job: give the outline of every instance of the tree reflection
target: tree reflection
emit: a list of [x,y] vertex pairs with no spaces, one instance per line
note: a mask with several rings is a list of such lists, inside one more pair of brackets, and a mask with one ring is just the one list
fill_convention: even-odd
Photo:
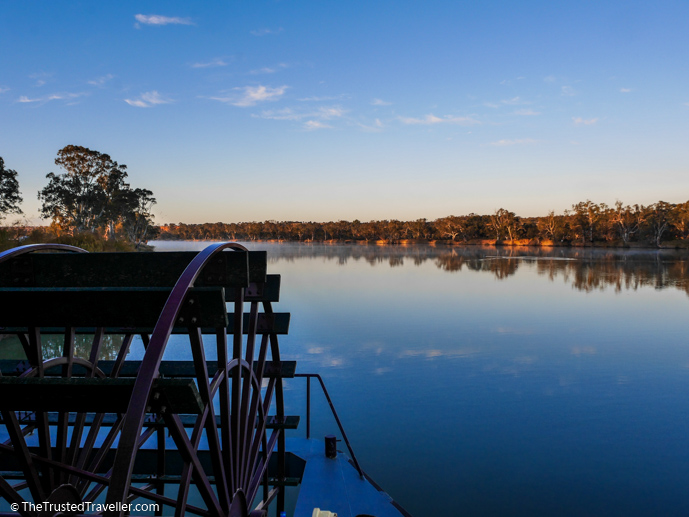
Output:
[[565,248],[529,248],[509,247],[503,248],[472,246],[468,247],[398,246],[332,245],[307,245],[281,244],[268,247],[268,255],[271,262],[317,259],[332,260],[341,265],[347,264],[350,260],[366,262],[372,266],[398,267],[412,264],[417,267],[427,263],[433,264],[440,270],[450,273],[465,271],[491,273],[496,279],[505,280],[516,274],[519,268],[527,265],[552,281],[559,279],[571,284],[575,289],[586,292],[612,288],[615,292],[650,287],[657,289],[676,288],[689,294],[689,252],[677,250],[642,250],[638,251]]
[[[64,355],[64,335],[58,334],[47,334],[41,336],[41,345],[44,361]],[[107,335],[103,336],[98,360],[115,360],[123,342],[123,335]],[[93,335],[85,334],[80,334],[75,336],[74,356],[85,359],[89,359],[93,343]],[[5,335],[2,343],[3,349],[13,351],[9,355],[5,354],[5,357],[10,357],[19,356],[25,359],[25,355],[21,346],[19,340],[16,336]]]

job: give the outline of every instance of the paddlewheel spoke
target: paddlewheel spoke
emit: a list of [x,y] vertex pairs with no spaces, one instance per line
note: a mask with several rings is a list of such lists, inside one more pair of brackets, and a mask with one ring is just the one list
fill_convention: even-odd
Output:
[[[4,442],[0,444],[0,495],[9,503],[57,502],[121,504],[144,500],[160,503],[158,514],[249,517],[264,514],[272,502],[284,507],[283,488],[269,485],[268,467],[272,454],[278,454],[278,479],[284,479],[284,432],[280,425],[270,427],[269,411],[276,411],[276,422],[284,422],[282,382],[279,372],[266,375],[267,363],[280,361],[276,331],[261,327],[261,321],[273,321],[272,306],[260,297],[266,277],[250,278],[248,250],[236,244],[212,244],[183,265],[167,288],[168,292],[159,314],[148,329],[108,320],[108,313],[123,314],[126,320],[147,318],[147,306],[135,302],[131,318],[122,307],[107,305],[98,310],[85,303],[82,310],[101,323],[92,326],[72,321],[84,321],[82,315],[51,316],[46,324],[39,316],[15,332],[27,361],[24,370],[1,382],[41,390],[46,396],[31,400],[27,409],[0,402]],[[61,287],[35,284],[52,296],[96,296],[104,290],[116,297],[144,291],[136,285],[96,284],[97,274]],[[78,249],[60,245],[31,245],[0,253],[0,266],[29,271],[36,262],[28,255],[36,251],[84,252]],[[196,304],[204,289],[217,292],[223,301],[227,289],[230,314],[222,303],[220,324],[203,324]],[[175,348],[186,347],[193,367],[170,377],[160,372],[171,334],[175,333]],[[136,335],[140,337],[144,355],[138,364],[127,359]],[[209,361],[204,337],[211,328],[217,361]],[[176,490],[166,495],[166,484],[172,483]],[[227,254],[243,258],[245,268]],[[40,513],[21,509],[20,514],[33,516]],[[195,289],[200,278],[204,287]],[[236,272],[228,265],[238,263]],[[262,486],[262,499],[256,499]],[[2,321],[7,328],[14,323]]]

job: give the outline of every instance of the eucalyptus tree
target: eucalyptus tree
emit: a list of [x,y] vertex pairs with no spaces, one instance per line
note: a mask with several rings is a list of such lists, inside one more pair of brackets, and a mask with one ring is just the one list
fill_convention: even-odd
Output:
[[689,234],[689,201],[686,202],[675,205],[674,209],[671,214],[671,221],[677,232],[679,237],[685,240]]
[[152,208],[156,201],[151,190],[137,188],[122,191],[121,197],[116,201],[120,208],[119,213],[116,214],[126,238],[138,248],[142,243],[146,242],[152,227],[153,217],[151,212]]
[[546,239],[554,241],[555,239],[555,235],[558,226],[558,222],[554,211],[550,210],[546,216],[538,218],[537,225],[542,237],[545,237]]
[[521,226],[521,219],[514,213],[500,207],[490,218],[489,225],[495,233],[496,237],[496,241],[499,241],[501,236],[505,236],[509,237],[509,240],[516,240]]
[[604,204],[598,205],[588,200],[572,206],[572,211],[565,214],[571,215],[571,223],[574,229],[577,233],[577,237],[580,237],[583,244],[587,242],[592,243],[601,217],[601,212],[607,208]]
[[118,227],[122,228],[127,236],[135,243],[140,243],[145,236],[152,222],[151,207],[156,201],[149,189],[134,189],[125,181],[127,177],[127,166],[119,164],[106,154],[80,146],[68,145],[58,151],[55,164],[64,170],[64,174],[56,174],[52,172],[47,175],[49,182],[37,195],[42,204],[40,211],[42,218],[52,218],[53,224],[59,230],[73,234],[78,232],[102,230],[109,238],[114,238]]
[[4,160],[0,156],[0,221],[8,214],[12,213],[21,214],[22,212],[19,206],[23,200],[19,190],[19,184],[17,180],[17,172],[12,169],[5,169]]
[[462,235],[464,241],[466,241],[466,218],[452,215],[446,217],[437,219],[434,223],[436,233],[442,237],[449,237],[453,242],[458,235]]
[[630,206],[623,206],[622,202],[618,200],[615,204],[615,209],[611,211],[610,218],[611,222],[617,227],[619,235],[622,239],[626,245],[640,229],[643,223],[646,219],[646,211],[644,207],[637,204]]
[[425,218],[421,218],[414,221],[409,221],[404,225],[406,232],[411,234],[414,239],[427,238],[429,233],[429,226]]
[[647,207],[645,212],[651,239],[654,244],[659,247],[661,243],[664,234],[670,227],[672,213],[675,205],[664,201],[660,201]]

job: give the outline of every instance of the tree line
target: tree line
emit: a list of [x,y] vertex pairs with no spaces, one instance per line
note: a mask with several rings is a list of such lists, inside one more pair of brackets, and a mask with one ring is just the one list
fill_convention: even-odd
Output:
[[169,240],[269,240],[310,242],[325,241],[379,241],[397,243],[407,240],[439,241],[449,243],[479,244],[483,243],[568,246],[572,245],[589,246],[597,245],[628,246],[634,245],[657,246],[669,241],[686,241],[689,237],[689,201],[677,204],[661,201],[648,205],[626,205],[618,200],[613,207],[588,200],[575,204],[561,215],[551,211],[543,217],[521,217],[503,207],[488,215],[471,214],[458,216],[453,215],[432,220],[420,219],[409,221],[398,220],[314,222],[282,221],[188,224],[183,223],[162,225],[157,228],[157,238]]
[[[559,278],[578,290],[589,292],[611,288],[616,292],[651,287],[657,289],[672,287],[689,294],[689,261],[684,250],[665,249],[649,253],[643,251],[622,255],[614,249],[579,248],[554,252],[546,248],[525,250],[515,247],[501,247],[489,251],[477,246],[470,247],[394,246],[324,246],[308,247],[296,246],[283,249],[278,256],[270,258],[271,262],[292,262],[305,258],[316,258],[345,265],[352,261],[363,261],[375,267],[397,267],[411,264],[418,266],[430,263],[448,274],[465,270],[492,274],[496,280],[504,280],[513,276],[526,264],[535,269],[536,273],[553,281]],[[492,260],[492,258],[509,259],[505,260]],[[567,258],[574,260],[561,260]]]
[[[551,211],[543,217],[521,217],[503,207],[490,214],[451,215],[433,220],[421,219],[406,221],[397,220],[308,222],[298,221],[279,221],[189,224],[170,224],[154,227],[151,210],[156,201],[151,190],[132,187],[127,181],[127,166],[114,161],[109,155],[80,146],[68,145],[58,151],[55,164],[65,172],[58,174],[51,172],[47,175],[48,183],[38,194],[41,217],[51,220],[49,231],[57,237],[89,234],[106,240],[130,242],[136,247],[155,237],[163,239],[225,240],[350,241],[397,243],[406,240],[439,241],[449,243],[474,243],[563,245],[658,246],[667,241],[687,242],[689,238],[689,201],[676,204],[660,201],[646,206],[638,204],[626,205],[619,200],[612,206],[587,200],[573,205],[561,215]],[[6,168],[0,156],[0,218],[12,213],[20,214],[21,197],[16,171]]]
[[[115,161],[107,154],[79,146],[69,145],[58,151],[55,164],[65,172],[57,174],[53,172],[47,173],[48,184],[38,192],[38,198],[41,202],[40,213],[42,218],[51,220],[49,231],[56,237],[68,236],[75,237],[85,233],[111,241],[119,240],[129,242],[137,248],[149,238],[153,220],[151,210],[156,201],[151,190],[132,187],[127,181],[127,166]],[[20,204],[22,200],[16,171],[5,167],[4,161],[0,156],[0,219],[10,214],[21,214]]]

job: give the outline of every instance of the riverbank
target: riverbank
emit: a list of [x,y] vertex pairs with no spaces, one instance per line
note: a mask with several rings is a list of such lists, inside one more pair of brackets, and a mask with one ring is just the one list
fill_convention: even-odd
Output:
[[[416,246],[425,245],[435,247],[475,247],[552,248],[585,248],[608,249],[689,249],[689,240],[677,240],[664,242],[659,246],[637,242],[624,243],[617,241],[606,242],[578,243],[562,242],[558,243],[547,240],[541,241],[534,239],[509,240],[479,239],[464,241],[434,240],[425,239],[375,240],[333,239],[325,240],[314,240],[306,239],[301,241],[286,239],[255,239],[251,240],[235,239],[240,242],[267,243],[288,243],[310,245],[337,245],[342,244],[366,246]],[[195,242],[209,242],[216,241],[216,239],[156,239],[157,241],[176,242],[188,241]]]

